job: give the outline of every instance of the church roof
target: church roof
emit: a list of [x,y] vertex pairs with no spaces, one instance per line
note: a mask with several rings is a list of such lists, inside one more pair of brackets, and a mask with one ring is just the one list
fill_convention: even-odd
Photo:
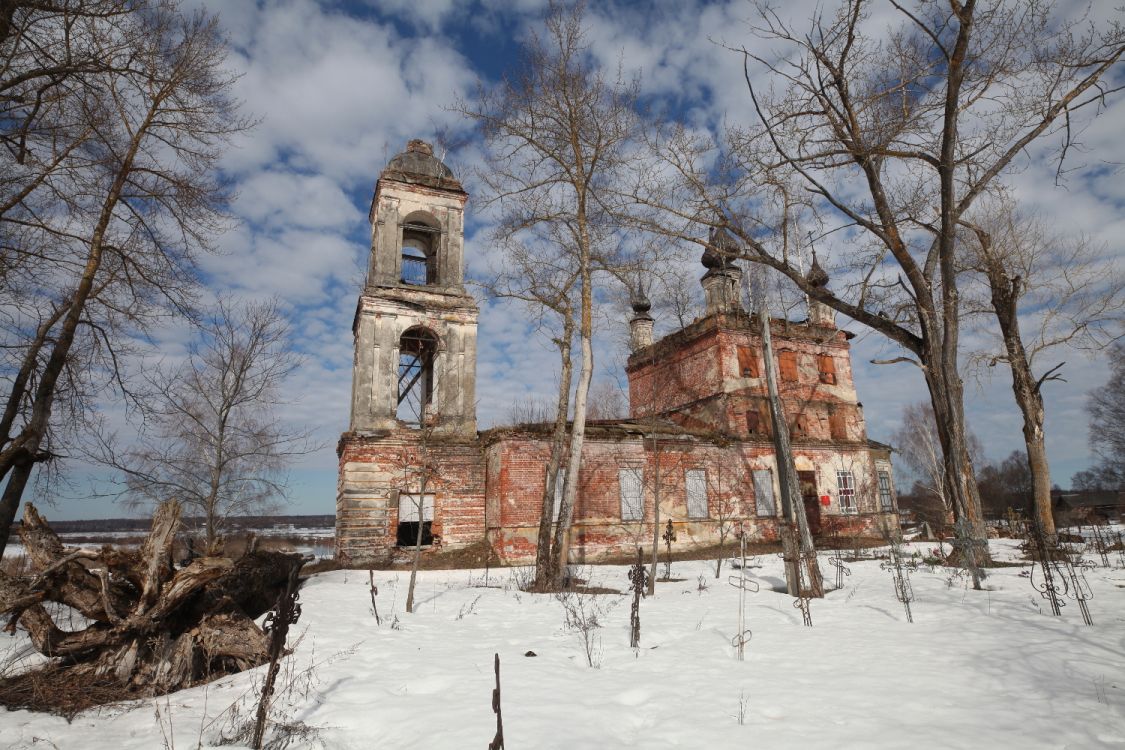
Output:
[[420,139],[414,139],[408,143],[406,149],[391,159],[382,173],[380,177],[437,187],[460,190],[461,186],[451,169],[433,155],[432,145]]

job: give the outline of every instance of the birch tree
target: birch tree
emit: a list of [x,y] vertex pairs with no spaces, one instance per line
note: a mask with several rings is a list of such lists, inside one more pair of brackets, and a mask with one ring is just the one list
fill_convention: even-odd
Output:
[[[571,7],[551,2],[543,35],[535,34],[522,49],[518,66],[491,89],[482,87],[475,103],[459,103],[455,108],[479,126],[487,148],[487,170],[482,173],[485,203],[497,211],[497,238],[534,239],[535,233],[554,245],[548,252],[564,259],[573,273],[575,331],[580,351],[563,496],[550,552],[551,584],[558,585],[565,580],[568,562],[567,547],[578,489],[587,414],[587,402],[594,366],[593,342],[596,277],[612,255],[619,199],[613,184],[632,157],[629,147],[637,129],[635,83],[607,78],[590,55],[584,37],[582,3]],[[549,497],[543,496],[545,513]]]

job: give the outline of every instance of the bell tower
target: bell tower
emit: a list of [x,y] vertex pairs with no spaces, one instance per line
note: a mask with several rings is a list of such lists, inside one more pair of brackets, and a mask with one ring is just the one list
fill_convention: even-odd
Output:
[[464,287],[464,211],[468,196],[449,168],[433,155],[432,146],[422,140],[411,140],[405,151],[392,158],[377,180],[369,216],[372,225],[371,248],[365,286],[359,299],[353,324],[354,354],[350,431],[356,434],[384,434],[395,429],[429,427],[436,434],[474,438],[476,433],[475,406],[476,338],[479,309]]

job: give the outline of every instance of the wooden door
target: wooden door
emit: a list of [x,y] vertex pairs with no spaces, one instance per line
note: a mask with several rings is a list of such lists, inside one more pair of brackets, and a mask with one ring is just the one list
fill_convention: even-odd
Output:
[[821,512],[817,488],[815,471],[798,471],[798,477],[799,485],[807,520],[811,534],[818,535],[821,531]]

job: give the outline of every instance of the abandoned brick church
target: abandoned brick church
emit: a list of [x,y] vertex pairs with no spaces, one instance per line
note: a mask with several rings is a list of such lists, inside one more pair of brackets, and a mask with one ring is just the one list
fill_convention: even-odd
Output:
[[[425,142],[413,141],[380,173],[371,207],[372,237],[368,273],[353,320],[354,362],[350,425],[338,444],[337,554],[352,563],[387,561],[397,548],[414,545],[419,523],[429,549],[453,549],[486,542],[506,562],[532,560],[546,475],[550,425],[518,425],[477,431],[475,391],[478,308],[464,286],[463,227],[467,193]],[[715,545],[721,532],[741,520],[751,539],[772,540],[778,536],[778,491],[758,325],[739,302],[740,268],[705,258],[705,314],[686,327],[655,342],[647,304],[637,302],[630,322],[633,348],[627,366],[630,418],[588,424],[569,550],[573,561],[619,556],[652,539],[653,500],[659,495],[661,519],[674,522],[677,549]],[[868,440],[852,377],[848,332],[837,328],[830,309],[813,303],[806,321],[771,320],[771,331],[804,503],[814,532],[832,521],[847,534],[878,533],[879,527],[898,527],[888,446]]]

